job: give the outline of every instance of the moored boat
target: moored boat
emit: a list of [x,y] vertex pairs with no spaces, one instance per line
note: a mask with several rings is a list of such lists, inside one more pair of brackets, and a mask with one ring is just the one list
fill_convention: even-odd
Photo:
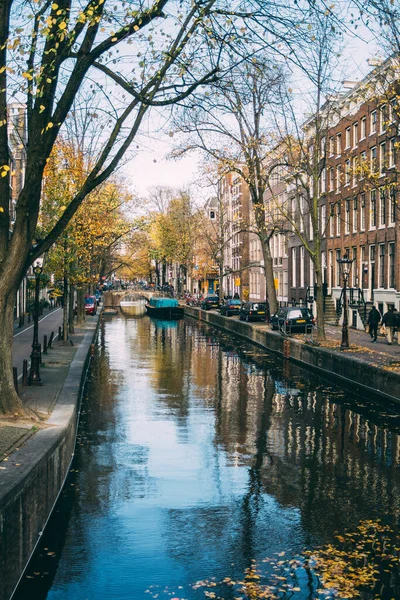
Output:
[[170,320],[179,319],[184,316],[184,311],[183,307],[179,306],[177,299],[169,298],[153,297],[146,305],[146,311],[149,316],[166,320]]

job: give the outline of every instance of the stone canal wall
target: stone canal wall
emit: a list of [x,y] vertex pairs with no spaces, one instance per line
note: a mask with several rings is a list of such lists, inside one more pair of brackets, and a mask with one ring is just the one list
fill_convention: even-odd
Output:
[[185,314],[236,334],[266,349],[282,355],[302,365],[334,378],[343,383],[358,387],[362,391],[374,392],[393,401],[400,402],[400,375],[370,364],[344,353],[337,352],[309,344],[305,344],[295,339],[283,337],[280,333],[255,327],[250,324],[234,319],[227,318],[213,312],[209,312],[195,308],[185,306]]
[[74,453],[80,402],[90,358],[90,347],[96,334],[98,321],[96,320],[85,334],[75,355],[59,394],[53,411],[48,421],[49,427],[36,432],[22,447],[11,454],[8,464],[17,463],[19,468],[1,470],[0,504],[0,600],[9,600],[15,589],[39,540],[66,478]]

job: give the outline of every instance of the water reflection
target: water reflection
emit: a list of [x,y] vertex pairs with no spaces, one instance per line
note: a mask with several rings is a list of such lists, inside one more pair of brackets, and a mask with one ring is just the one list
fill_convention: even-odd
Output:
[[[241,577],[254,558],[259,561],[281,551],[294,556],[304,548],[332,541],[336,533],[356,526],[361,519],[376,519],[395,524],[399,516],[399,420],[390,406],[381,408],[363,398],[361,408],[354,409],[354,395],[276,358],[192,320],[165,323],[144,317],[140,319],[119,318],[102,324],[97,355],[85,399],[74,467],[40,547],[16,596],[17,600],[25,598],[75,600],[79,598],[136,599],[147,598],[146,589],[160,597],[204,598],[204,591],[189,585],[203,578]],[[236,597],[228,589],[223,598]]]

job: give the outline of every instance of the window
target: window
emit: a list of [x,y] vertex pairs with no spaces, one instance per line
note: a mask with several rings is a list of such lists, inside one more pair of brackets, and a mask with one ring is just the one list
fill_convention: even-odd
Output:
[[353,201],[353,212],[352,221],[353,229],[352,227],[353,232],[356,232],[357,230],[358,203],[358,202],[357,198],[354,198]]
[[367,166],[366,161],[367,163],[367,158],[366,151],[363,151],[360,155],[360,180],[364,179],[364,173]]
[[355,187],[357,186],[357,157],[353,157],[352,162],[352,186]]
[[359,279],[361,283],[360,287],[362,288],[363,286],[363,275],[365,259],[365,248],[364,246],[360,246],[360,270]]
[[352,268],[351,274],[352,276],[352,287],[358,287],[358,282],[357,255],[357,248],[353,246],[352,251],[352,261],[353,259]]
[[360,230],[363,231],[365,230],[365,193],[362,193],[360,197]]
[[383,175],[386,169],[386,142],[382,142],[380,145],[380,153],[379,160],[380,174]]
[[389,254],[388,277],[388,287],[394,289],[395,287],[395,243],[391,241],[388,245]]
[[386,128],[388,120],[387,110],[387,106],[388,105],[384,104],[380,106],[380,133],[384,132]]
[[297,268],[296,261],[296,249],[294,246],[292,249],[292,287],[295,288],[297,287],[296,278],[296,272]]
[[304,261],[305,263],[305,257],[304,246],[301,246],[300,249],[300,288],[304,288],[304,268],[305,266]]
[[345,149],[350,148],[351,142],[351,128],[349,127],[347,127],[345,131]]
[[366,124],[367,120],[366,117],[362,117],[360,125],[361,125],[360,140],[365,138],[366,136]]
[[296,219],[296,203],[295,199],[292,199],[291,202],[291,213],[292,227],[292,231],[296,230],[295,229]]
[[215,220],[216,216],[215,218],[215,212],[214,210],[210,210],[209,216],[210,220]]
[[390,100],[389,113],[389,121],[392,123],[396,121],[397,119],[398,111],[397,98],[395,97]]
[[345,162],[345,185],[349,185],[350,183],[350,161],[348,158]]
[[309,263],[309,278],[310,286],[314,288],[315,282],[314,269],[314,265],[313,261],[310,256]]
[[334,187],[334,168],[332,167],[330,167],[329,172],[329,191],[333,191]]
[[341,252],[340,249],[337,249],[336,252],[336,271],[335,284],[336,286],[340,286],[341,282],[340,281],[340,268],[338,260],[339,260],[341,256]]
[[370,195],[370,229],[375,228],[376,226],[376,190],[371,190]]
[[351,201],[347,200],[345,202],[345,232],[347,235],[350,231],[350,202]]
[[370,149],[370,168],[372,173],[375,173],[377,170],[377,150],[376,146]]
[[341,155],[342,148],[341,147],[342,143],[341,138],[342,138],[341,133],[338,133],[336,137],[336,155],[339,156]]
[[370,135],[374,133],[376,133],[377,117],[377,111],[375,110],[371,113],[370,118]]
[[391,188],[389,194],[389,224],[392,225],[395,223],[396,213],[396,190],[393,188]]
[[338,193],[340,192],[341,182],[341,167],[342,166],[338,165],[336,167],[336,193]]
[[330,212],[329,231],[330,237],[333,237],[334,235],[334,206],[335,206],[332,202],[330,205]]
[[311,212],[309,215],[309,238],[311,242],[313,240],[314,232],[314,228],[313,226]]
[[336,215],[336,235],[339,236],[340,234],[340,227],[341,221],[340,223],[341,213],[341,204],[339,203],[337,204]]
[[320,230],[321,234],[324,238],[325,234],[326,224],[326,205],[322,205],[320,211],[321,209],[320,216]]
[[383,288],[385,287],[385,244],[379,244],[379,276],[378,287]]
[[358,144],[358,122],[354,123],[353,124],[353,147],[356,147]]
[[304,230],[304,216],[306,209],[306,202],[304,197],[301,197],[300,200],[300,217],[299,228],[300,232],[303,232]]
[[383,228],[386,224],[386,196],[384,188],[380,188],[379,193],[379,226]]
[[388,168],[391,168],[395,166],[396,160],[396,145],[395,147],[396,139],[392,137],[389,141],[389,147],[388,164]]
[[329,139],[329,152],[330,156],[333,156],[335,152],[335,143],[334,136],[331,136]]
[[326,191],[326,169],[324,168],[321,173],[321,193],[325,193]]
[[321,152],[321,156],[324,156],[326,148],[326,137],[324,136],[322,137],[321,138],[320,148]]

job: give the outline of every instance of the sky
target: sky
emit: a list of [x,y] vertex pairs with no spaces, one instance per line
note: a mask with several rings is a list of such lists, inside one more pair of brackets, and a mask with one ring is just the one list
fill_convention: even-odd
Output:
[[[165,186],[179,189],[192,187],[195,194],[200,198],[208,195],[196,185],[200,178],[200,166],[203,158],[200,153],[191,155],[179,160],[168,160],[168,154],[174,149],[174,138],[170,136],[170,128],[168,122],[168,115],[157,114],[154,118],[154,133],[152,127],[151,119],[146,125],[146,132],[139,145],[136,156],[127,163],[124,169],[124,173],[135,194],[140,197],[145,197],[152,186]],[[351,39],[347,39],[343,55],[340,61],[343,66],[343,78],[350,80],[361,80],[372,68],[366,61],[370,58],[375,58],[380,55],[379,43],[367,29],[360,27],[357,31],[357,36]],[[296,87],[302,88],[301,76],[295,83]]]

